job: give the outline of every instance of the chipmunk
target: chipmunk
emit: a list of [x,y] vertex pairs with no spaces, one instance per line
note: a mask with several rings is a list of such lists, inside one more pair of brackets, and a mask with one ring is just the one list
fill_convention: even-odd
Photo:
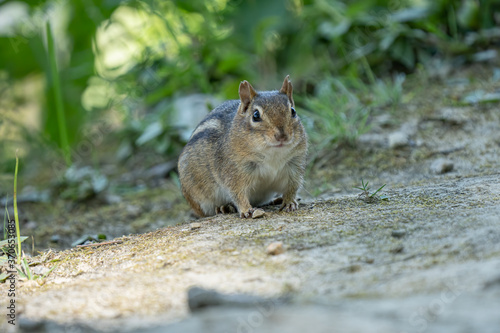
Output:
[[215,108],[195,129],[179,157],[178,168],[182,193],[196,214],[201,217],[230,212],[232,208],[236,208],[242,218],[252,217],[258,206],[268,203],[278,194],[283,195],[273,203],[282,202],[280,210],[293,211],[299,207],[295,197],[302,184],[305,169],[308,144],[306,132],[295,109],[292,93],[293,87],[287,75],[280,90],[257,92],[248,81],[242,81],[239,86],[239,100],[227,101]]

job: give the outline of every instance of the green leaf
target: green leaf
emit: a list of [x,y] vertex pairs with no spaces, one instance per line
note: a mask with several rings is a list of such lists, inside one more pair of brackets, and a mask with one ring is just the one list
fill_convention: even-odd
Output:
[[[7,247],[9,243],[9,241],[11,239],[9,239],[4,240],[0,241],[0,248]],[[20,237],[21,243],[29,237],[26,236],[22,236]],[[15,244],[17,244],[17,238],[10,238],[13,239],[14,239]]]
[[384,51],[386,51],[394,42],[399,35],[399,33],[392,32],[387,34],[386,34],[382,39],[379,44],[380,49]]
[[373,197],[387,185],[385,184],[382,186],[371,195],[369,196],[372,197]]
[[394,44],[391,49],[391,53],[395,59],[399,61],[409,69],[413,69],[415,65],[415,56],[411,44],[405,39],[398,39]]
[[402,23],[402,22],[406,22],[415,21],[423,19],[428,18],[432,12],[431,13],[430,7],[413,7],[411,8],[403,9],[396,12],[390,16],[390,19],[394,21]]
[[2,282],[2,283],[7,280],[7,278],[11,275],[9,275],[5,273],[1,273],[0,276],[0,282]]
[[327,21],[321,23],[318,29],[320,34],[324,37],[331,40],[332,39],[336,38],[343,35],[348,31],[351,26],[351,21],[347,19],[346,19],[334,26],[331,22]]
[[140,146],[152,140],[157,137],[163,133],[163,125],[158,121],[152,123],[148,125],[140,137],[136,140],[136,145]]

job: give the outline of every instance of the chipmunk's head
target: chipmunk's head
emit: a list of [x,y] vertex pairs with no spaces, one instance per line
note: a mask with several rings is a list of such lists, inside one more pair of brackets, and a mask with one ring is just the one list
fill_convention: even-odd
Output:
[[256,92],[249,82],[245,81],[241,82],[239,89],[239,94],[241,102],[236,117],[240,117],[241,124],[243,128],[240,129],[251,133],[250,139],[256,142],[248,142],[249,145],[255,144],[264,146],[274,149],[281,149],[292,148],[305,138],[305,132],[295,108],[294,102],[292,94],[293,88],[288,76],[286,76],[280,91],[272,91]]

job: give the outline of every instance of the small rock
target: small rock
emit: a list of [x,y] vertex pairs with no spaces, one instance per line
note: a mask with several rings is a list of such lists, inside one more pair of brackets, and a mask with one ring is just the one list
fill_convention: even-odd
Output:
[[408,133],[398,131],[398,132],[391,133],[388,137],[388,143],[390,148],[399,148],[407,146],[409,142],[409,138],[407,134]]
[[500,101],[500,92],[488,93],[482,90],[477,90],[465,96],[462,100],[463,103],[468,104],[490,103],[496,102]]
[[51,242],[55,243],[59,243],[61,239],[60,235],[56,234],[55,234],[51,236],[50,241]]
[[500,276],[496,277],[496,278],[486,282],[484,285],[484,289],[488,289],[496,287],[500,287]]
[[391,236],[397,238],[401,238],[406,235],[406,231],[404,230],[394,230],[391,232]]
[[386,128],[391,127],[393,124],[393,117],[390,113],[386,113],[374,117],[373,123],[381,127]]
[[439,158],[432,162],[430,169],[431,172],[437,174],[443,174],[452,171],[454,167],[454,163],[450,160],[443,158]]
[[287,299],[267,299],[257,296],[242,294],[225,294],[212,290],[196,287],[189,288],[187,296],[189,309],[193,312],[204,308],[216,306],[236,307],[245,308],[253,308],[261,304],[268,304],[272,301],[272,304],[279,304],[287,301]]
[[404,248],[405,247],[401,244],[399,244],[397,245],[390,250],[390,252],[395,254],[403,252]]
[[370,264],[374,263],[374,258],[368,257],[370,258],[366,258],[365,261],[366,263]]
[[282,242],[274,242],[268,245],[266,252],[270,255],[278,255],[284,253],[284,250]]
[[111,194],[107,193],[104,197],[104,202],[109,205],[118,204],[122,202],[122,198],[118,195]]
[[458,126],[462,126],[470,120],[468,115],[469,111],[467,108],[457,108],[447,107],[443,108],[437,112],[437,117],[443,122],[451,125]]
[[493,70],[493,74],[492,81],[496,82],[500,81],[500,68],[494,68]]
[[19,321],[19,326],[21,331],[23,331],[28,332],[28,331],[32,332],[36,331],[43,332],[45,331],[45,322],[44,322],[40,320],[36,320],[28,319],[23,316],[20,316]]
[[41,276],[43,276],[49,273],[50,271],[50,269],[44,266],[33,266],[35,267],[31,267],[31,272],[34,274]]
[[359,144],[366,146],[373,147],[382,147],[386,146],[387,142],[386,138],[383,134],[373,133],[367,133],[360,135],[357,140]]
[[362,267],[360,267],[362,266],[358,264],[355,264],[348,266],[347,271],[350,273],[354,273],[360,271]]
[[194,230],[199,229],[202,227],[201,223],[197,222],[193,222],[195,223],[191,223],[190,226],[190,230]]
[[497,51],[493,49],[488,50],[479,52],[478,52],[472,55],[472,60],[475,62],[485,62],[496,59],[498,55]]
[[141,207],[133,205],[127,205],[125,209],[128,214],[129,219],[130,218],[134,218],[138,217],[141,213],[142,211]]
[[252,214],[252,219],[254,219],[262,217],[265,215],[265,211],[264,210],[259,208],[260,209],[256,209]]
[[38,280],[28,280],[23,282],[23,288],[35,288],[40,286],[42,284],[38,283],[42,281],[40,278],[40,280],[36,279]]

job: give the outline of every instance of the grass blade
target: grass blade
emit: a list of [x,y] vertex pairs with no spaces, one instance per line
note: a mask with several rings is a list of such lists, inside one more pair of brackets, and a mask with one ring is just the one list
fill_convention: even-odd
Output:
[[387,185],[385,184],[382,186],[371,195],[370,197],[373,197],[381,190]]
[[49,63],[52,78],[52,82],[54,90],[57,118],[60,140],[60,144],[63,151],[64,156],[67,166],[71,165],[70,153],[70,149],[68,140],[65,116],[63,105],[62,95],[62,91],[57,66],[55,47],[51,29],[50,22],[47,21],[46,26],[46,33]]
[[21,241],[20,230],[18,213],[17,202],[17,186],[18,166],[19,162],[17,154],[17,150],[16,152],[16,162],[14,180],[14,193],[13,197],[14,215],[16,228],[17,244],[18,245],[17,252],[17,264],[20,264],[21,254]]
[[7,224],[9,220],[10,222],[10,218],[7,207],[8,198],[6,196],[5,206],[4,219],[3,228],[3,232],[4,236],[3,239],[6,240],[8,236],[7,233]]

